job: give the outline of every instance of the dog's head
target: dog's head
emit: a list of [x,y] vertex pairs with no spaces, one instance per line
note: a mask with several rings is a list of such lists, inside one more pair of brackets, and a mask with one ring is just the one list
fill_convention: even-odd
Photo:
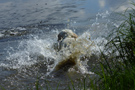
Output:
[[58,41],[60,41],[66,38],[66,37],[71,38],[77,38],[78,37],[72,30],[68,29],[65,29],[61,31],[58,35]]

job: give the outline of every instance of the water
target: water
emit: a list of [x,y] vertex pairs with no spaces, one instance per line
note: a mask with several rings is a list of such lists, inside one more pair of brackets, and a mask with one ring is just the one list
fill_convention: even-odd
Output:
[[[39,81],[41,86],[45,89],[46,81],[48,81],[53,89],[57,88],[57,83],[61,82],[60,86],[60,90],[67,89],[67,85],[70,83],[69,76],[77,83],[79,78],[84,78],[86,74],[92,77],[96,75],[91,71],[98,63],[98,58],[99,50],[104,49],[103,45],[108,41],[104,37],[110,33],[112,29],[117,28],[121,24],[124,19],[116,13],[121,13],[128,7],[130,7],[129,0],[121,0],[117,1],[111,0],[70,0],[66,1],[60,0],[39,0],[41,1],[33,0],[1,0],[0,3],[0,73],[0,85],[9,90],[26,90],[27,87],[35,88],[34,84],[39,76]],[[52,47],[53,44],[57,42],[57,36],[60,31],[65,28],[72,29],[79,37],[77,41],[82,43],[82,47],[78,45],[80,44],[76,44],[77,49],[75,51],[77,52],[79,49],[79,53],[73,55],[80,59],[81,59],[82,66],[80,71],[71,68],[66,72],[59,71],[54,73],[51,73],[55,67],[63,58],[60,54],[55,51]],[[68,52],[64,51],[66,56],[63,57],[68,57]],[[93,54],[94,56],[89,57]]]

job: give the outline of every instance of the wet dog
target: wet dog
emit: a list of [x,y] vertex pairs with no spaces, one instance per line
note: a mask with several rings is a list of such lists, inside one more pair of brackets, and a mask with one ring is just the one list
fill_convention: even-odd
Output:
[[54,46],[55,50],[57,50],[57,52],[63,57],[63,61],[62,59],[61,61],[56,64],[58,65],[56,65],[54,70],[56,71],[57,70],[64,69],[62,70],[66,71],[71,67],[76,66],[74,65],[79,65],[80,63],[79,59],[78,61],[78,56],[76,54],[79,52],[74,52],[74,48],[76,44],[76,40],[78,37],[73,31],[68,29],[65,29],[61,31],[58,35],[57,45],[56,43]]
[[91,46],[93,46],[93,42],[90,39],[90,34],[85,33],[82,35],[78,37],[73,31],[68,29],[65,29],[63,30],[58,34],[58,38],[57,43],[56,42],[53,46],[56,52],[57,56],[57,57],[56,61],[54,65],[55,65],[52,72],[57,73],[57,72],[61,74],[61,71],[67,72],[67,71],[71,72],[73,71],[82,73],[86,73],[88,72],[86,67],[85,66],[87,62],[88,61],[84,59],[91,56]]

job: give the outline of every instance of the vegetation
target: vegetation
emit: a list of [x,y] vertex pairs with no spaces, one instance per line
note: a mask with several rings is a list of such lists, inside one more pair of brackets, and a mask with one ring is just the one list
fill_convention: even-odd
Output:
[[[100,83],[98,83],[98,87],[95,89],[104,90],[135,90],[135,10],[133,9],[129,12],[130,11],[125,11],[128,12],[128,17],[127,15],[123,15],[127,18],[126,19],[119,27],[117,31],[116,29],[116,34],[114,38],[113,39],[111,34],[108,38],[109,39],[110,39],[108,43],[106,44],[105,49],[106,47],[105,52],[106,52],[110,53],[108,55],[104,54],[104,51],[101,51],[101,57],[102,61],[100,64],[102,70],[101,71],[96,73],[100,76]],[[135,5],[134,3],[133,5]],[[110,51],[111,49],[111,53]]]

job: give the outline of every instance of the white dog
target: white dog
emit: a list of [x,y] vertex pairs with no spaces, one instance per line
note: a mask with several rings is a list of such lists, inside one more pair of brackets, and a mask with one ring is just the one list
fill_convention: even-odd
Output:
[[60,62],[58,62],[54,69],[56,71],[61,69],[65,69],[63,70],[66,71],[70,68],[75,66],[76,69],[76,66],[80,68],[80,66],[82,66],[80,62],[79,56],[77,55],[80,55],[80,52],[76,51],[75,46],[77,43],[76,43],[77,41],[76,40],[78,37],[73,31],[68,29],[65,29],[61,31],[58,35],[58,43],[54,45],[56,51],[57,50],[63,58]]

